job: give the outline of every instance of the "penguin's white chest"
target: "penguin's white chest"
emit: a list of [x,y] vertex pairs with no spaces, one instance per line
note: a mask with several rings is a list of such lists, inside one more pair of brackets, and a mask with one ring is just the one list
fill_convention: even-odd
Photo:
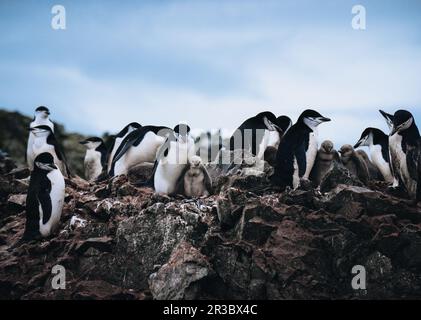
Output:
[[406,154],[404,152],[402,148],[402,135],[396,134],[389,138],[389,146],[391,155],[391,159],[395,172],[402,180],[406,188],[412,197],[416,192],[417,184],[410,176],[407,164]]
[[318,133],[316,129],[314,129],[314,131],[309,134],[309,144],[308,149],[306,153],[306,169],[305,173],[303,177],[304,179],[308,179],[314,165],[318,150]]
[[84,161],[85,169],[85,178],[89,180],[94,180],[101,174],[102,170],[101,157],[101,153],[97,151],[93,150],[87,150]]
[[194,148],[190,146],[194,144],[187,144],[183,143],[171,142],[169,151],[167,156],[159,162],[158,166],[155,173],[154,180],[155,192],[161,194],[172,194],[177,191],[176,188],[177,182],[188,163],[188,159],[194,155]]
[[261,141],[259,146],[258,147],[258,152],[257,156],[259,159],[263,159],[264,158],[264,154],[266,150],[266,148],[270,145],[271,141],[272,143],[276,143],[276,135],[274,134],[278,134],[278,141],[279,139],[279,135],[277,132],[268,130],[264,130],[264,134]]
[[280,135],[278,131],[270,131],[269,134],[268,144],[267,146],[278,148],[280,140]]
[[47,174],[47,178],[51,181],[51,189],[50,196],[52,209],[50,218],[44,225],[43,220],[43,214],[41,205],[39,206],[40,216],[39,227],[40,225],[40,232],[43,237],[47,237],[57,228],[59,224],[65,197],[65,182],[63,176],[59,170],[54,170]]
[[393,181],[393,176],[392,176],[389,163],[383,158],[382,149],[383,148],[379,145],[370,145],[369,149],[370,149],[371,160],[379,170],[382,174],[386,182],[392,183]]
[[[40,138],[36,137],[35,136],[31,154],[34,160],[39,154],[46,152],[46,153],[50,153],[53,156],[55,164],[61,167],[61,162],[58,158],[56,154],[54,146],[47,143],[45,138]],[[32,164],[32,169],[33,167],[33,162]]]

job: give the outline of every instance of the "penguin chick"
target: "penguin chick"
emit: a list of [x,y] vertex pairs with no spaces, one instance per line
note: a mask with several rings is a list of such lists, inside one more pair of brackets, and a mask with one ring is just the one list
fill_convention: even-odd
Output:
[[364,184],[367,184],[369,180],[369,174],[367,166],[363,158],[355,152],[354,148],[348,144],[341,147],[340,151],[342,164],[354,175],[360,179]]
[[356,152],[365,162],[369,172],[369,179],[378,181],[383,180],[382,174],[380,172],[377,167],[373,164],[369,158],[367,153],[363,150],[357,150]]
[[183,185],[182,188],[185,196],[195,198],[203,196],[207,196],[211,193],[212,187],[212,182],[207,170],[203,164],[201,158],[198,156],[192,156],[189,160],[189,164],[185,171],[185,173],[180,176]]
[[26,222],[23,240],[28,240],[37,239],[43,237],[48,237],[59,225],[65,194],[65,184],[63,175],[54,162],[54,157],[49,153],[41,153],[35,158],[34,165],[34,169],[31,174],[30,182],[27,195],[26,206]]
[[320,148],[318,151],[316,159],[315,164],[310,175],[310,179],[315,185],[319,186],[326,175],[333,167],[335,161],[339,163],[339,154],[334,148],[333,142],[327,140],[322,143]]

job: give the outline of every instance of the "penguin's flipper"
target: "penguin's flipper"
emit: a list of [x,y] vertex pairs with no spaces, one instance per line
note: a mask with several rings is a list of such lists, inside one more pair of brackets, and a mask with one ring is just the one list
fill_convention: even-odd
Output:
[[146,130],[142,130],[143,127],[133,131],[125,137],[116,151],[112,163],[112,167],[114,167],[115,163],[126,153],[128,149],[134,145],[138,145],[142,140],[146,133]]
[[52,209],[52,205],[50,196],[49,192],[46,192],[46,190],[42,190],[38,195],[38,199],[42,210],[42,223],[45,224],[48,222],[51,216]]
[[304,144],[300,144],[296,149],[295,151],[295,155],[297,162],[298,166],[299,176],[300,178],[303,177],[307,169],[306,158],[306,153]]
[[42,213],[42,218],[43,224],[47,223],[51,216],[52,210],[52,203],[50,195],[51,189],[51,183],[49,179],[45,177],[39,181],[40,186],[38,190],[37,196],[43,215]]
[[24,240],[29,240],[34,238],[39,232],[39,202],[38,198],[39,188],[39,178],[36,176],[32,176],[29,184],[26,202],[26,214],[25,229],[23,237]]
[[316,174],[318,163],[320,160],[319,152],[318,152],[312,169],[309,176],[309,180],[311,181],[315,181],[316,179]]
[[114,136],[112,137],[111,137],[107,140],[106,145],[109,144],[107,149],[108,149],[107,155],[106,158],[106,162],[108,163],[110,159],[111,155],[115,145],[116,137]]
[[419,164],[421,156],[421,151],[419,146],[417,147],[412,147],[408,149],[406,159],[408,171],[410,176],[413,180],[418,181],[419,168]]

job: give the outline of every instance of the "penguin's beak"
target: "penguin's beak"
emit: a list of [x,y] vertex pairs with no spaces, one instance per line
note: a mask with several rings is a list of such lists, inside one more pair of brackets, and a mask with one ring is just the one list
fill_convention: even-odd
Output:
[[360,139],[354,146],[354,149],[358,148],[363,144],[365,140],[364,139]]
[[52,171],[57,169],[56,165],[52,163],[51,164],[47,164],[39,162],[37,162],[35,163],[37,167],[43,170],[48,171]]
[[83,141],[78,142],[83,145],[87,144],[88,142],[85,140]]
[[324,122],[329,122],[332,120],[330,118],[324,117],[320,117],[319,120],[321,123]]
[[387,113],[382,110],[379,110],[379,111],[383,117],[384,117],[389,128],[390,129],[392,130],[393,128],[393,115]]

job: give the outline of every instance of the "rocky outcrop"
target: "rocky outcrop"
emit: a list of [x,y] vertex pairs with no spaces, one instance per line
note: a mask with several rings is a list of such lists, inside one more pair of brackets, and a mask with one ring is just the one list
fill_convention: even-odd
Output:
[[[383,185],[364,187],[339,166],[324,181],[325,189],[319,190],[310,188],[286,191],[281,193],[270,185],[268,178],[272,167],[245,163],[236,164],[226,171],[216,164],[209,168],[215,180],[215,193],[208,198],[193,199],[155,195],[152,189],[136,187],[136,178],[120,177],[94,185],[77,178],[66,181],[66,195],[60,232],[42,241],[25,243],[19,242],[23,232],[25,219],[25,196],[28,183],[24,173],[13,171],[13,165],[3,165],[2,160],[14,164],[10,159],[2,159],[0,185],[0,298],[5,299],[381,299],[421,298],[421,208],[406,200],[389,195]],[[367,290],[354,290],[351,285],[352,268],[357,265],[364,266],[367,274]],[[54,277],[52,269],[57,264],[66,269],[66,290],[54,290],[51,284]],[[148,168],[138,168],[139,175]]]

